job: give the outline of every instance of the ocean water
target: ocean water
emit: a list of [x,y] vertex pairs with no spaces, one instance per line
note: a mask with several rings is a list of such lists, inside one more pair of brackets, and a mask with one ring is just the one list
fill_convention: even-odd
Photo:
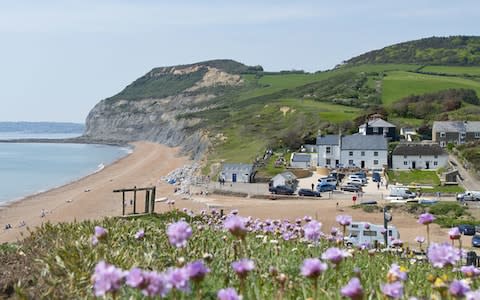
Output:
[[[19,199],[26,196],[60,186],[95,172],[107,165],[131,152],[129,148],[103,145],[79,144],[22,143],[0,143],[0,206],[10,201]],[[40,138],[52,138],[51,133],[34,136]],[[55,138],[71,137],[71,134],[64,135],[54,134]],[[22,138],[21,136],[12,134],[10,138]]]

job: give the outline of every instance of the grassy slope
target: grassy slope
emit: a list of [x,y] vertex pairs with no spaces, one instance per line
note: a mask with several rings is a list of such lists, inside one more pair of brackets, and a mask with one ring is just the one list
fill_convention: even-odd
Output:
[[421,69],[422,72],[427,72],[443,74],[457,75],[461,75],[480,76],[480,67],[457,66],[456,66],[427,66]]
[[480,82],[468,79],[456,77],[440,76],[420,74],[401,71],[395,71],[393,72],[389,72],[383,81],[383,89],[382,100],[385,105],[390,105],[395,101],[407,96],[414,94],[421,94],[452,88],[463,88],[474,89],[480,96]]

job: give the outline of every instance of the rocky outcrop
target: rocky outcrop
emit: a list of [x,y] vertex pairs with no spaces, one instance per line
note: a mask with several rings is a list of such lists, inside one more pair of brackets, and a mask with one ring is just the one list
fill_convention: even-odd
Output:
[[152,141],[172,146],[180,146],[195,158],[199,158],[208,147],[208,141],[205,130],[196,126],[202,120],[196,119],[182,118],[178,116],[209,108],[199,105],[220,95],[226,88],[242,86],[243,81],[240,75],[227,72],[219,68],[218,61],[212,61],[216,63],[209,62],[183,66],[157,68],[137,80],[116,96],[100,101],[90,112],[86,121],[86,129],[84,137],[88,139],[106,141],[110,140],[126,142],[140,140]]

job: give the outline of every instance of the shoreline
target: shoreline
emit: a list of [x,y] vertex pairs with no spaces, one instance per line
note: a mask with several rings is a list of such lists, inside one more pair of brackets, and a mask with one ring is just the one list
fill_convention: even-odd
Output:
[[[130,144],[135,147],[133,152],[122,157],[100,170],[58,187],[42,192],[24,197],[19,201],[11,202],[7,205],[0,207],[0,242],[11,242],[21,238],[26,232],[27,227],[32,229],[48,221],[53,223],[74,221],[75,220],[100,219],[104,217],[121,215],[121,200],[113,194],[113,189],[130,187],[153,185],[157,186],[159,196],[171,192],[173,187],[161,181],[161,177],[166,175],[172,170],[183,166],[189,161],[187,157],[180,156],[180,149],[149,142],[134,142]],[[6,224],[11,224],[13,228],[8,230],[4,229]],[[22,222],[26,222],[26,226],[21,226]],[[41,217],[44,211],[46,216]]]
[[[22,201],[27,200],[34,197],[40,196],[53,190],[61,188],[78,182],[88,177],[98,173],[102,171],[106,168],[118,162],[132,154],[135,149],[135,144],[129,144],[121,146],[119,145],[113,145],[99,144],[97,145],[115,146],[128,148],[126,154],[113,161],[107,165],[105,165],[102,169],[98,169],[83,176],[77,177],[71,180],[64,183],[53,186],[44,190],[40,190],[36,192],[23,196],[16,198],[7,200],[0,203],[0,212],[4,210],[18,202]],[[1,140],[0,143],[4,143]],[[41,141],[36,143],[42,143]]]

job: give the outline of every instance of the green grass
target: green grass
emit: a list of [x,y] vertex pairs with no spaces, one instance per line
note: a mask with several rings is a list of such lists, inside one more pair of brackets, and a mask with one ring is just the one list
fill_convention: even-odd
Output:
[[425,66],[419,71],[423,72],[427,72],[443,74],[460,75],[480,76],[480,67],[458,66]]
[[382,101],[384,105],[390,105],[397,100],[399,100],[404,97],[414,94],[418,95],[420,94],[433,92],[443,90],[450,88],[461,88],[472,89],[476,91],[478,96],[480,93],[480,82],[468,79],[456,77],[439,76],[420,74],[401,71],[396,71],[392,72],[389,72],[387,76],[383,78],[383,86]]
[[411,185],[415,184],[422,185],[431,185],[434,189],[425,188],[420,190],[423,193],[431,193],[435,192],[448,193],[459,193],[465,190],[459,186],[441,186],[440,179],[435,171],[417,170],[413,170],[399,171],[389,170],[387,172],[390,184],[394,184]]

